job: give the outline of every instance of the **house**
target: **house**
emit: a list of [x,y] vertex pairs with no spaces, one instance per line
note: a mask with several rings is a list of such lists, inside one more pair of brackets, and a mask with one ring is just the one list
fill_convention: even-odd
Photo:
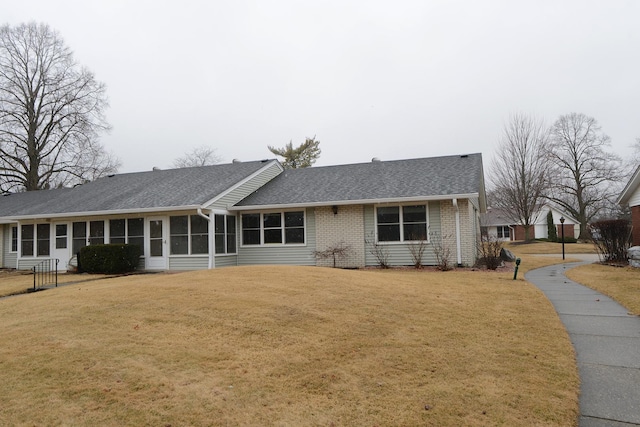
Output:
[[632,220],[632,246],[640,246],[640,164],[616,201],[621,205],[630,207]]
[[378,264],[369,247],[376,244],[388,253],[390,265],[412,265],[411,245],[418,241],[427,242],[422,264],[436,264],[435,247],[440,244],[450,249],[453,263],[468,266],[475,264],[480,213],[485,211],[485,193],[481,154],[390,161],[285,170],[276,159],[208,166],[110,175],[76,187],[11,194],[0,197],[0,267],[28,269],[46,259],[60,259],[59,269],[65,270],[83,246],[107,243],[139,244],[143,251],[139,268],[149,270],[187,270],[259,264],[329,265],[328,261],[315,258],[314,253],[339,244],[350,246],[349,256],[341,262],[343,267],[359,267]]
[[[535,215],[530,230],[530,239],[545,239],[549,237],[547,219],[547,214],[551,211],[558,238],[562,235],[563,227],[565,237],[577,238],[579,235],[579,222],[558,208],[547,204],[542,204]],[[519,219],[513,219],[510,214],[503,209],[488,207],[486,213],[481,215],[481,225],[484,232],[503,241],[519,241],[525,239],[525,232],[524,227]],[[564,223],[560,222],[560,218],[564,218]]]

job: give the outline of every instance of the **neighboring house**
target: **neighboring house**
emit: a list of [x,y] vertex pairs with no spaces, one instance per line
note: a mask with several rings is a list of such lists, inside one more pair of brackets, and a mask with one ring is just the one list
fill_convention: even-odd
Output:
[[640,246],[640,164],[620,195],[617,202],[623,206],[629,206],[631,210],[632,224],[632,246]]
[[[486,213],[481,216],[481,224],[484,232],[503,241],[519,241],[525,239],[525,229],[520,220],[511,218],[505,210],[496,208],[488,207]],[[579,234],[579,222],[567,214],[556,208],[549,205],[542,205],[536,215],[530,229],[530,239],[544,239],[548,238],[547,216],[550,210],[553,216],[553,221],[559,238],[562,234],[562,226],[566,237],[578,238]],[[560,217],[565,219],[564,225],[561,224]]]
[[341,267],[359,267],[378,264],[367,245],[376,244],[388,252],[390,265],[412,265],[410,246],[423,239],[427,242],[422,264],[436,264],[434,246],[443,245],[450,250],[452,262],[467,266],[475,264],[480,212],[485,212],[485,192],[481,154],[465,155],[286,170],[275,160],[244,162],[189,168],[112,175],[72,188],[19,193],[0,197],[0,267],[27,269],[46,259],[57,258],[63,271],[83,246],[106,243],[139,244],[143,251],[139,268],[149,270],[193,270],[235,265],[269,264],[332,265],[330,260],[317,260],[313,253],[342,243],[351,246],[350,255],[340,263]]

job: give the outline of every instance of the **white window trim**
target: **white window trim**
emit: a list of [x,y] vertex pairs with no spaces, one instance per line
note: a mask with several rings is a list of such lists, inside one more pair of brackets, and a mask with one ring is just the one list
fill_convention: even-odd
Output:
[[[429,244],[431,243],[430,238],[430,225],[429,202],[425,202],[423,203],[414,203],[394,204],[376,205],[374,211],[374,220],[375,240],[377,244],[386,245],[405,245],[417,242],[425,242]],[[426,240],[404,240],[403,206],[425,206],[426,220]],[[400,241],[380,241],[378,237],[378,213],[377,215],[378,208],[384,208],[387,207],[400,207],[399,217],[400,237]]]
[[[39,258],[43,259],[47,259],[51,258],[52,250],[52,234],[51,230],[52,228],[50,223],[38,222],[30,223],[21,224],[18,228],[18,251],[9,253],[19,253],[19,258],[24,259],[35,259]],[[38,255],[38,245],[39,241],[38,236],[38,225],[49,225],[49,255]],[[33,226],[33,255],[22,255],[22,244],[23,240],[22,235],[22,226],[26,226],[24,225],[29,225]]]
[[[241,248],[273,247],[306,247],[308,242],[307,235],[307,218],[306,209],[288,209],[284,210],[254,211],[242,212],[237,225],[237,229],[239,229],[239,239]],[[303,226],[304,243],[285,243],[285,219],[284,214],[288,212],[303,212]],[[264,214],[272,214],[275,213],[280,213],[281,217],[281,229],[282,243],[264,243]],[[243,215],[250,215],[253,214],[260,214],[260,244],[244,244],[242,220]]]

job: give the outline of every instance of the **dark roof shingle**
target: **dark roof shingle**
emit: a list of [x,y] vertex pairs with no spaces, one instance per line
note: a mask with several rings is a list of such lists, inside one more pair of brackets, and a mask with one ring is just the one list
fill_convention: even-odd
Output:
[[481,154],[462,155],[391,161],[374,161],[366,163],[287,170],[240,202],[236,206],[243,207],[254,206],[297,205],[372,200],[377,200],[459,195],[466,194],[484,194],[484,184]]

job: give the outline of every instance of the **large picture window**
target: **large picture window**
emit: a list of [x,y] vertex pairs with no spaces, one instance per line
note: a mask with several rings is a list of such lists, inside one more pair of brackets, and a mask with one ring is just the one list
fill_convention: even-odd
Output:
[[38,224],[36,228],[37,232],[37,256],[49,256],[50,252],[50,224]]
[[24,256],[34,256],[34,247],[35,229],[33,224],[27,224],[21,226],[21,254],[24,258]]
[[399,206],[390,206],[378,207],[376,212],[377,230],[377,237],[379,242],[390,242],[419,241],[428,240],[428,218],[426,205],[403,205]]
[[170,231],[170,255],[205,254],[209,254],[208,241],[208,220],[198,215],[185,215],[181,216],[174,216],[170,217],[169,225]]
[[304,211],[287,211],[285,212],[243,214],[241,219],[242,225],[242,245],[248,245],[275,244],[305,244],[305,222]]

